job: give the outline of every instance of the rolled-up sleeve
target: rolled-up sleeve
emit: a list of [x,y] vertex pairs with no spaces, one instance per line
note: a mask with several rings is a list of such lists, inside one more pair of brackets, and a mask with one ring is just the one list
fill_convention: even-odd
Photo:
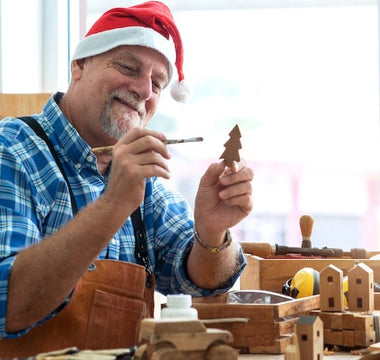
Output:
[[6,319],[9,279],[14,262],[19,252],[29,246],[41,240],[41,234],[37,225],[36,216],[32,209],[33,205],[27,185],[21,172],[17,170],[16,161],[12,166],[8,157],[0,155],[0,171],[1,175],[0,184],[0,338],[7,337],[18,337],[25,333],[28,329],[15,333],[10,334],[6,332]]
[[[239,245],[235,243],[232,245],[238,247],[235,271],[225,283],[219,287],[211,290],[198,287],[190,278],[187,272],[186,262],[194,241],[192,210],[188,204],[181,195],[171,190],[166,189],[160,181],[156,179],[151,187],[147,185],[145,203],[145,211],[144,218],[149,240],[148,243],[153,244],[154,252],[151,252],[151,262],[155,262],[154,271],[157,277],[156,290],[165,295],[172,293],[185,293],[194,296],[210,296],[226,292],[232,287],[242,272],[246,264],[245,258]],[[149,195],[152,195],[153,200],[149,200]]]
[[17,333],[10,334],[6,332],[6,318],[9,280],[12,268],[19,252],[28,247],[40,241],[42,237],[41,230],[41,216],[47,212],[47,207],[42,205],[38,193],[38,189],[32,186],[32,181],[26,169],[30,164],[27,160],[31,158],[30,148],[26,147],[22,152],[20,142],[15,145],[11,142],[6,142],[0,145],[0,338],[7,337],[18,337],[25,333],[28,329],[23,330]]
[[[7,300],[8,296],[8,282],[12,267],[15,259],[15,255],[13,255],[1,260],[0,263],[0,338],[6,337],[10,335],[5,332],[6,320]],[[17,334],[14,335],[17,336]]]
[[188,275],[184,266],[180,266],[176,267],[176,271],[175,276],[178,284],[181,284],[181,288],[184,293],[188,293],[194,296],[210,296],[224,293],[231,289],[237,280],[240,276],[246,265],[246,261],[243,253],[240,247],[239,248],[236,261],[235,271],[227,281],[219,287],[214,289],[203,289],[195,285],[191,280]]

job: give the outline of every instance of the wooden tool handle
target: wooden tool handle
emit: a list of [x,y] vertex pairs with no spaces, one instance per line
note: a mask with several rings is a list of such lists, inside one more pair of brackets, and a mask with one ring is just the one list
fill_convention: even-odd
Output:
[[265,258],[275,255],[275,250],[273,246],[268,243],[248,242],[240,242],[240,244],[242,248],[244,253],[255,255],[260,257]]
[[314,221],[312,217],[308,215],[304,215],[300,217],[300,225],[302,237],[302,248],[310,248],[312,247],[311,242],[311,236],[313,228]]

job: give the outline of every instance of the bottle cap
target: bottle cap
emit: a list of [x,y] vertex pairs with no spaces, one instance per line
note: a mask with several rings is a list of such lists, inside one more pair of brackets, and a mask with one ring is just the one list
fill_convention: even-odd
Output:
[[171,308],[186,308],[191,307],[192,303],[192,300],[190,295],[180,294],[176,295],[167,295],[167,306]]

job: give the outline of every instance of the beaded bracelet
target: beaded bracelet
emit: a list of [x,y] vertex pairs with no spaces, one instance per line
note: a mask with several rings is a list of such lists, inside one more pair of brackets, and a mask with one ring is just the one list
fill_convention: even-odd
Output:
[[194,235],[199,244],[205,248],[210,252],[213,253],[217,253],[222,250],[226,248],[231,244],[232,240],[231,234],[229,229],[226,230],[224,241],[220,246],[216,247],[212,247],[205,243],[200,237],[195,227],[194,228]]

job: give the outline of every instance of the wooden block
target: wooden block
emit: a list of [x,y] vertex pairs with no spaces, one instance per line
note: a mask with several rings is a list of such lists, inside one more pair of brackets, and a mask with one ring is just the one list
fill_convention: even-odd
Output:
[[344,330],[338,330],[324,329],[324,338],[325,344],[350,347],[366,347],[371,345],[375,343],[376,339],[376,335],[375,331],[366,331]]
[[333,329],[338,329],[340,330],[344,328],[343,325],[343,320],[342,313],[332,313],[329,315],[330,321],[330,328]]
[[337,345],[339,346],[343,345],[343,335],[341,330],[324,329],[324,340],[325,344]]
[[348,347],[353,347],[355,346],[354,335],[354,331],[352,330],[342,330],[342,345]]
[[372,331],[373,329],[373,314],[369,314],[351,313],[347,312],[349,313],[344,313],[342,317],[343,319],[343,329],[350,329],[362,331]]
[[319,316],[323,322],[324,328],[331,328],[330,319],[330,317],[331,313],[322,312],[318,309],[319,310],[312,310],[310,313],[310,315]]
[[347,313],[342,313],[342,325],[341,329],[354,330],[355,326],[355,318],[354,313],[349,312]]
[[354,342],[355,346],[361,346],[365,347],[370,346],[370,345],[375,343],[376,341],[376,335],[375,331],[354,331]]
[[314,310],[310,312],[310,315],[319,316],[321,319],[323,323],[324,328],[340,330],[343,329],[342,313],[334,312],[326,312],[318,310]]
[[373,331],[374,329],[374,316],[380,316],[380,312],[376,311],[372,313],[346,312],[339,313],[337,312],[322,312],[319,310],[314,310],[309,313],[312,315],[319,316],[322,320],[325,328],[333,329],[338,330],[344,330]]

